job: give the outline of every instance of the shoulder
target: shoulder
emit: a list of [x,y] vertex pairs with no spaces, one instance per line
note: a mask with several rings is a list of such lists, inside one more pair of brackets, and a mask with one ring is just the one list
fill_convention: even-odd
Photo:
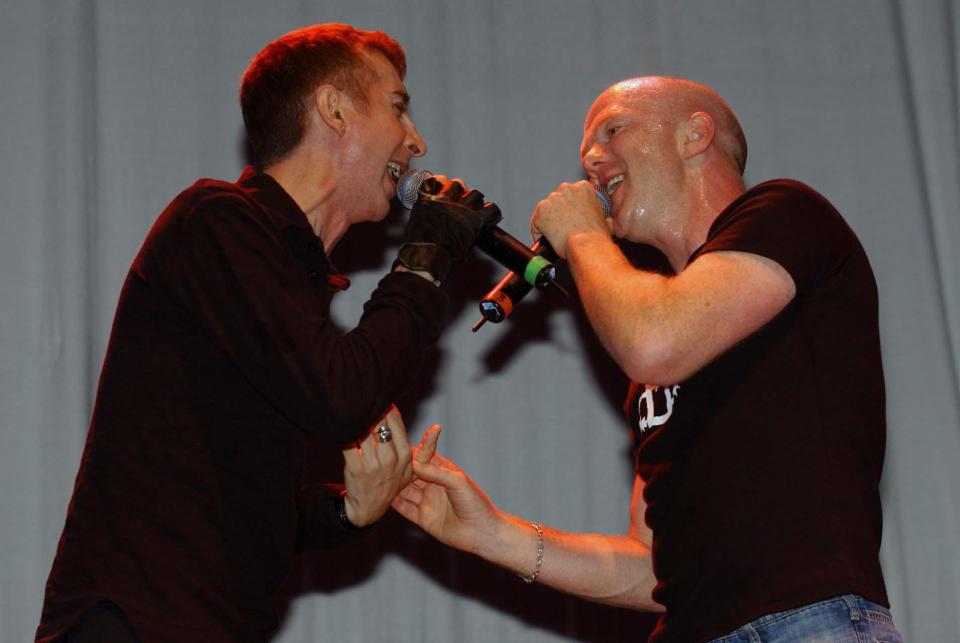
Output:
[[201,179],[179,193],[161,213],[151,228],[139,253],[138,264],[143,265],[152,261],[179,263],[200,256],[220,256],[225,250],[248,247],[264,249],[268,246],[281,246],[281,235],[267,213],[240,187],[233,183],[208,179]]
[[160,214],[152,231],[153,234],[178,234],[199,228],[245,227],[251,225],[258,228],[269,227],[269,218],[260,206],[240,187],[233,183],[210,179],[200,179],[177,195]]
[[778,214],[785,217],[794,216],[828,216],[834,218],[841,218],[836,209],[824,196],[808,185],[796,180],[783,178],[767,181],[754,186],[747,190],[718,217],[718,221],[724,218],[735,219],[738,215],[764,213],[770,215]]
[[778,178],[765,181],[754,186],[747,190],[746,193],[764,194],[768,194],[784,196],[816,196],[822,199],[823,197],[810,186],[803,182],[795,179],[785,178]]
[[817,191],[806,184],[792,179],[776,179],[761,183],[747,190],[724,210],[718,216],[710,230],[709,240],[729,234],[731,230],[754,231],[785,242],[792,240],[796,243],[808,238],[819,244],[825,242],[842,243],[854,238],[854,234],[833,204]]
[[240,187],[233,183],[210,179],[200,179],[177,195],[166,208],[161,216],[189,219],[200,216],[215,216],[218,212],[231,211],[252,211],[256,209],[254,202]]
[[740,251],[757,255],[773,260],[788,271],[799,289],[836,269],[859,245],[853,232],[833,205],[817,191],[802,182],[789,179],[777,179],[756,185],[742,194],[719,215],[711,228],[708,240],[698,251],[698,255],[724,250]]

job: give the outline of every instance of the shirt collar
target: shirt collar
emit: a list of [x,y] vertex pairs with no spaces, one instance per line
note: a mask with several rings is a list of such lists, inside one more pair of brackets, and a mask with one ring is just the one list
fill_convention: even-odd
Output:
[[292,233],[308,246],[315,245],[319,251],[318,259],[324,266],[328,283],[333,291],[346,290],[351,282],[337,270],[326,255],[322,242],[315,234],[306,216],[293,199],[273,177],[257,170],[252,166],[247,166],[237,181],[237,186],[259,204],[267,215],[272,218],[281,230],[296,228],[306,231],[310,236]]
[[253,166],[249,166],[244,169],[236,184],[260,205],[281,229],[289,227],[305,228],[313,231],[305,214],[291,197],[273,177],[257,170]]

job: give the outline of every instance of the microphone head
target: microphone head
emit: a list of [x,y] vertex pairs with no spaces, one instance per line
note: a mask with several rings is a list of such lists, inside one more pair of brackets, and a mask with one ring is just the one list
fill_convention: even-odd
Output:
[[[424,182],[433,175],[428,171],[423,169],[410,167],[399,175],[396,181],[396,194],[401,204],[404,208],[411,209],[416,203],[419,198],[420,190]],[[607,218],[609,219],[611,206],[607,197],[602,191],[594,189]]]
[[397,196],[402,206],[408,209],[412,208],[416,203],[419,197],[420,189],[425,180],[433,175],[430,172],[425,170],[411,167],[400,174],[396,181],[396,190]]
[[609,218],[611,215],[611,207],[609,201],[607,197],[604,193],[597,189],[594,190],[600,202],[606,218]]

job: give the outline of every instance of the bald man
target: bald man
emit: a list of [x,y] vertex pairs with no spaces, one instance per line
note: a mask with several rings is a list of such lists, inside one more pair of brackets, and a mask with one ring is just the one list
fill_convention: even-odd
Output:
[[[651,641],[901,640],[892,622],[879,559],[881,515],[878,489],[885,441],[884,392],[878,333],[876,284],[866,256],[850,227],[823,197],[799,182],[780,179],[745,189],[746,142],[735,115],[717,94],[703,85],[680,79],[649,77],[623,81],[607,89],[594,103],[585,121],[581,160],[589,180],[563,185],[539,204],[530,224],[534,237],[544,236],[568,262],[590,322],[606,349],[632,381],[626,407],[635,448],[635,481],[628,535],[567,534],[502,513],[455,464],[435,453],[429,463],[414,465],[418,479],[394,500],[395,508],[437,538],[558,589],[609,604],[662,613]],[[674,272],[668,276],[634,268],[611,237],[659,248]],[[611,201],[611,216],[605,219],[593,189],[603,189]],[[440,428],[434,426],[421,448],[433,453]]]

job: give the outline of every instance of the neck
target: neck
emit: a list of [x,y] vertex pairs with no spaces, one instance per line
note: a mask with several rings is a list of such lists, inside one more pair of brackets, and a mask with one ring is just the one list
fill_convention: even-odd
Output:
[[336,174],[333,170],[333,161],[329,157],[305,158],[310,154],[301,147],[285,158],[265,169],[265,173],[269,174],[293,199],[304,213],[314,233],[320,238],[326,253],[330,252],[349,227],[349,223],[344,215],[345,209],[337,206],[338,195]]
[[690,255],[706,242],[710,228],[721,212],[745,190],[741,176],[701,172],[691,172],[686,178],[684,188],[680,192],[681,196],[673,216],[668,217],[653,244],[665,254],[676,274],[687,266]]

